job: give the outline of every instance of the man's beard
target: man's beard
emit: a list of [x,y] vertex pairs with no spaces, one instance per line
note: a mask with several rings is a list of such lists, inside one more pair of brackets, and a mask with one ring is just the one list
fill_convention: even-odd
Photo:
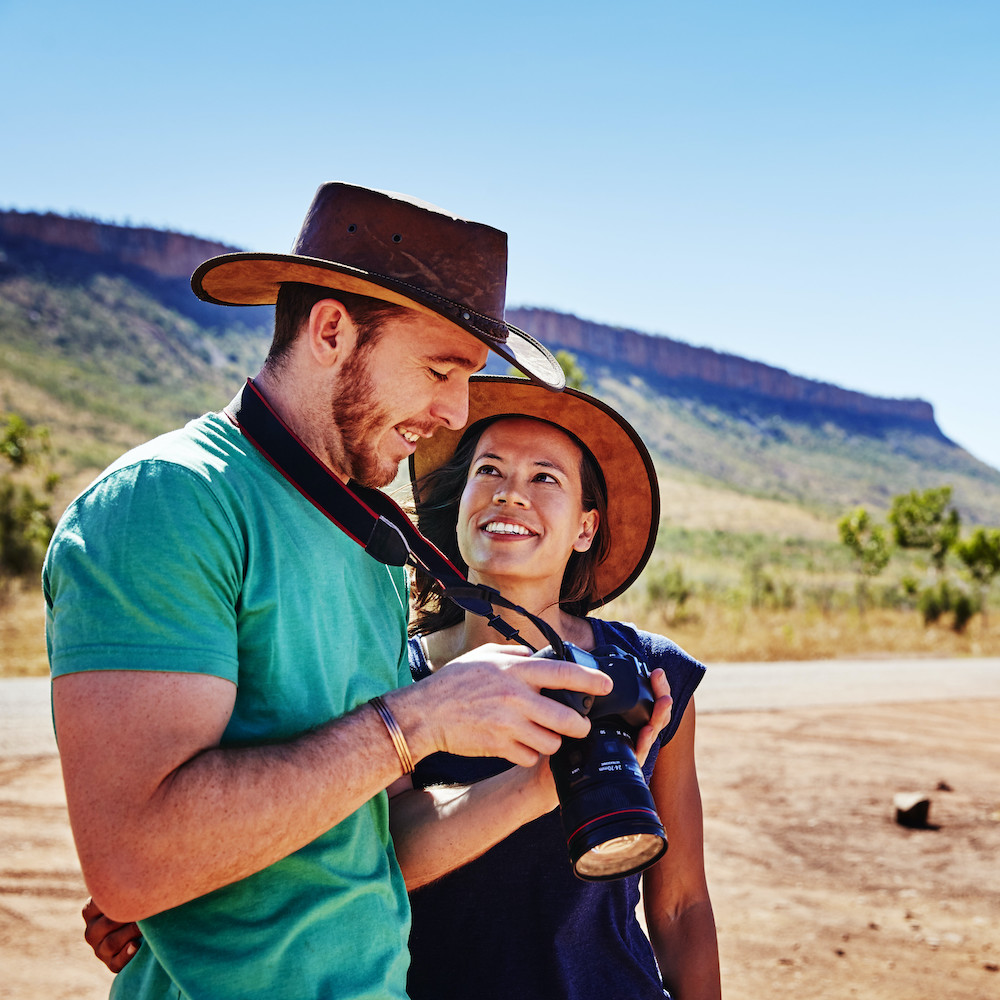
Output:
[[390,417],[387,411],[377,404],[377,395],[368,360],[373,345],[367,344],[352,354],[346,363],[331,399],[331,412],[334,423],[340,431],[344,470],[356,481],[367,487],[384,487],[394,480],[398,470],[398,463],[379,458],[376,449],[377,435],[389,426]]

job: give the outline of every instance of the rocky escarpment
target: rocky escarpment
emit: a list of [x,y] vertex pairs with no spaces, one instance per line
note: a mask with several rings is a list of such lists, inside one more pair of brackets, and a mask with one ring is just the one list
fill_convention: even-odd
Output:
[[[650,374],[675,383],[697,384],[708,389],[748,394],[794,406],[920,425],[939,436],[931,404],[923,400],[876,397],[799,376],[769,365],[660,336],[600,324],[550,310],[525,308],[508,310],[508,321],[531,332],[547,346]],[[240,249],[172,231],[116,225],[83,218],[28,212],[0,211],[0,237],[116,261],[124,268],[140,268],[155,278],[184,286],[178,302],[186,313],[196,308],[185,282],[204,259]]]
[[234,251],[238,248],[175,232],[141,227],[128,227],[50,213],[0,211],[0,236],[30,240],[34,242],[114,259],[127,267],[140,267],[162,278],[188,278],[201,262],[215,255]]
[[521,308],[507,310],[506,320],[516,326],[525,329],[551,349],[562,349],[678,382],[692,382],[767,398],[795,405],[850,413],[863,417],[887,418],[925,425],[938,434],[932,405],[924,400],[876,397],[794,375],[782,369],[706,348],[693,346],[673,339],[595,323],[567,314],[542,309]]

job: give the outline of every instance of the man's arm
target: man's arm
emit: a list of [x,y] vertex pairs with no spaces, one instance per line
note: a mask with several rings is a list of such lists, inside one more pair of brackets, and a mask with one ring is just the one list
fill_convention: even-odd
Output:
[[[85,880],[97,904],[113,920],[130,921],[167,909],[247,876],[292,853],[331,828],[401,775],[401,765],[379,715],[368,705],[284,743],[238,748],[218,747],[235,700],[235,685],[210,675],[115,670],[68,674],[53,681],[53,705],[71,822]],[[456,663],[446,674],[384,696],[400,723],[415,761],[441,748],[468,756],[500,756],[526,765],[557,749],[561,736],[583,737],[590,723],[569,708],[538,694],[539,689],[564,687],[596,694],[606,693],[607,676],[573,664],[523,658],[489,647]]]

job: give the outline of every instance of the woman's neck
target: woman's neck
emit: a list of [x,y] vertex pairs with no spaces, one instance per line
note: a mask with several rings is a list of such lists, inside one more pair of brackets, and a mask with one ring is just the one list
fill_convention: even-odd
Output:
[[[433,669],[452,659],[487,643],[514,645],[529,645],[538,650],[550,644],[540,629],[525,616],[499,607],[494,609],[506,623],[516,629],[519,637],[508,640],[490,625],[487,618],[469,613],[457,624],[425,637],[425,644]],[[594,637],[590,623],[563,610],[551,595],[530,594],[489,580],[479,579],[475,582],[493,586],[508,599],[542,620],[563,639],[589,651],[594,647]]]

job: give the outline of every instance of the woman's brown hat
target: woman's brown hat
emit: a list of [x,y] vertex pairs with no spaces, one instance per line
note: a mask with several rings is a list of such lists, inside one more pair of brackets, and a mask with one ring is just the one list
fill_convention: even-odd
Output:
[[[649,559],[657,534],[659,519],[659,492],[657,476],[646,447],[628,421],[605,402],[571,387],[556,395],[519,377],[476,375],[469,380],[470,400],[468,426],[487,417],[526,416],[546,420],[573,433],[592,452],[603,474],[608,492],[608,521],[612,546],[605,560],[596,569],[599,597],[594,606],[607,602],[625,591],[636,579]],[[430,438],[421,439],[409,462],[418,515],[420,507],[418,480],[450,460],[465,430],[438,428]]]
[[459,218],[437,207],[404,195],[333,182],[320,186],[290,254],[233,253],[215,257],[201,264],[192,276],[192,289],[200,299],[224,305],[258,305],[275,303],[281,282],[300,282],[371,296],[420,311],[440,315],[474,336],[541,385],[559,391],[566,385],[564,375],[553,355],[529,335],[504,321],[507,257],[506,234],[491,227]]

